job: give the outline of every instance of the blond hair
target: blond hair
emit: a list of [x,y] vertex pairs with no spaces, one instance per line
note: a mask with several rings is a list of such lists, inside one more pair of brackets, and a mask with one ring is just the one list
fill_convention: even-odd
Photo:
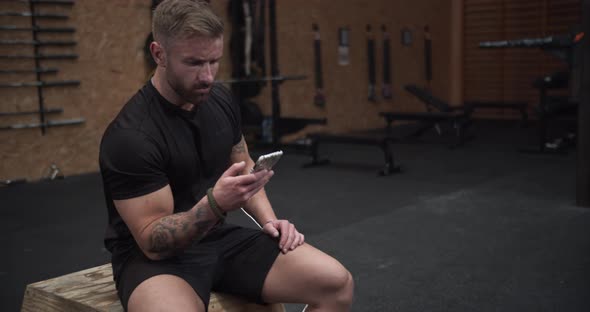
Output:
[[224,30],[223,23],[219,17],[213,12],[209,4],[203,1],[197,0],[165,0],[157,6],[153,13],[152,24],[152,29],[154,40],[162,43],[169,39],[184,39],[196,36],[203,36],[213,38],[217,38],[222,36]]

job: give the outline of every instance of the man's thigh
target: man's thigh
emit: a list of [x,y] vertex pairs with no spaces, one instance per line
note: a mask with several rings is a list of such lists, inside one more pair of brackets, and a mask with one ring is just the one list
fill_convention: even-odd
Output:
[[280,254],[275,261],[267,276],[263,287],[262,296],[265,301],[270,303],[279,302],[308,303],[319,297],[324,293],[329,293],[334,285],[341,285],[351,278],[350,274],[343,265],[335,259],[316,248],[306,243],[285,254]]
[[163,274],[154,276],[144,281],[133,290],[128,302],[127,307],[129,312],[140,311],[194,311],[205,312],[205,307],[203,302],[191,286],[185,281],[179,277],[173,275]]

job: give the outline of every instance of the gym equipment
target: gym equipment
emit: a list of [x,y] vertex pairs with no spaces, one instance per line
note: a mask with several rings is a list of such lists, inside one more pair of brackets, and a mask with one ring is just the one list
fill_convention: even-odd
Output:
[[[265,1],[261,0],[254,1],[246,0],[237,0],[228,2],[228,11],[230,14],[230,20],[232,24],[232,31],[230,39],[230,55],[232,63],[231,77],[237,79],[262,78],[266,76],[266,68],[264,51],[265,33]],[[232,92],[238,100],[244,102],[253,97],[257,96],[267,84],[267,81],[262,80],[248,85],[239,84],[231,86]]]
[[440,112],[463,112],[469,114],[478,109],[485,109],[490,108],[495,109],[499,108],[516,110],[520,113],[522,122],[525,123],[528,119],[527,106],[527,102],[517,101],[502,102],[500,101],[464,101],[462,105],[456,106],[452,106],[442,99],[436,97],[429,91],[416,85],[410,84],[405,86],[406,91],[413,95],[423,102],[429,112],[433,110]]
[[433,75],[432,72],[432,41],[430,32],[429,27],[427,24],[424,28],[424,60],[425,68],[424,66],[425,74],[425,79],[427,82],[428,88],[430,88],[430,84],[432,80]]
[[[280,82],[274,79],[271,83],[272,119],[272,126],[273,132],[272,141],[273,149],[278,150],[280,149],[280,138],[286,134],[301,130],[306,126],[312,124],[326,124],[326,119],[294,118],[287,118],[281,117],[280,96],[279,92]],[[276,0],[268,0],[269,10],[269,30],[270,52],[270,64],[271,76],[274,77],[280,76],[280,72],[278,64],[277,32],[276,17]]]
[[368,100],[372,102],[376,102],[377,98],[376,97],[376,77],[375,44],[375,40],[372,33],[372,29],[371,25],[367,24],[366,26],[367,40],[367,58],[368,62],[367,67],[368,65]]
[[[394,173],[401,172],[400,167],[394,163],[393,143],[405,143],[409,137],[421,136],[427,129],[436,128],[440,136],[442,131],[438,123],[447,122],[452,124],[455,140],[449,147],[453,148],[463,145],[467,139],[465,133],[467,128],[471,123],[471,114],[474,109],[481,108],[499,108],[497,107],[516,109],[520,111],[526,121],[526,103],[522,102],[508,103],[482,102],[467,102],[462,106],[452,107],[447,103],[435,97],[425,89],[412,85],[408,85],[404,88],[423,102],[427,107],[427,112],[380,112],[379,116],[385,119],[386,125],[385,131],[378,130],[357,132],[336,135],[321,133],[314,133],[307,136],[310,140],[312,161],[304,166],[305,168],[329,164],[329,160],[319,157],[319,144],[324,143],[353,144],[377,146],[383,151],[385,160],[383,168],[378,174],[383,175],[389,175]],[[393,121],[411,121],[420,123],[419,128],[407,137],[399,138],[394,135]]]
[[389,32],[387,30],[385,25],[382,25],[381,30],[382,28],[383,42],[383,74],[382,91],[382,95],[384,99],[391,99],[393,94],[392,93],[391,70],[391,66],[390,38]]
[[40,13],[35,8],[36,5],[50,4],[55,5],[73,5],[74,1],[64,0],[30,0],[28,1],[18,1],[28,3],[28,10],[19,12],[11,11],[0,11],[0,16],[27,17],[31,20],[31,27],[24,27],[12,25],[4,25],[0,26],[0,30],[9,31],[32,31],[32,40],[10,40],[6,39],[0,40],[0,45],[29,45],[33,46],[33,54],[25,54],[0,55],[0,59],[16,60],[21,59],[33,59],[35,63],[34,69],[5,69],[0,72],[3,74],[17,74],[34,73],[36,76],[36,80],[31,82],[26,82],[4,83],[0,84],[0,88],[9,88],[36,87],[39,103],[38,110],[25,112],[10,112],[0,113],[3,116],[12,116],[39,113],[39,123],[31,123],[27,124],[23,123],[0,127],[1,130],[13,129],[34,128],[39,127],[44,136],[46,127],[62,126],[83,123],[84,119],[77,119],[50,121],[45,121],[45,114],[59,112],[54,109],[45,109],[44,104],[43,89],[46,87],[69,86],[75,86],[81,83],[77,80],[43,81],[41,75],[47,73],[56,73],[58,69],[51,69],[41,68],[40,60],[58,60],[77,59],[78,55],[73,53],[53,54],[46,54],[40,53],[39,46],[71,46],[76,45],[76,41],[53,40],[38,40],[38,34],[43,32],[50,33],[70,33],[75,32],[75,28],[69,27],[42,27],[38,25],[37,19],[52,19],[63,20],[68,18],[68,15],[52,13]]
[[65,80],[61,81],[38,81],[30,82],[8,83],[0,83],[0,88],[8,88],[29,87],[40,87],[38,88],[46,87],[69,86],[76,86],[80,84],[80,81],[76,80]]
[[0,180],[0,187],[6,187],[14,185],[22,184],[27,182],[28,181],[24,178],[16,178],[18,179],[14,179]]
[[[38,114],[41,112],[37,111],[19,111],[17,112],[0,112],[0,117],[3,116],[12,116],[25,115]],[[45,109],[44,114],[51,114],[62,113],[64,109],[60,108],[52,108],[50,109]]]
[[76,41],[44,41],[24,40],[0,40],[0,45],[23,45],[44,46],[73,46],[77,44]]
[[53,74],[58,72],[58,69],[54,68],[37,68],[35,69],[0,69],[0,74],[16,74],[37,73],[41,73],[41,74],[45,73],[49,73]]
[[65,5],[69,6],[74,4],[74,0],[3,0],[8,2],[12,1],[13,2],[20,2],[34,4],[39,5],[44,4],[61,5]]
[[294,80],[304,80],[308,77],[304,75],[287,75],[285,76],[264,77],[256,78],[247,78],[249,77],[232,79],[221,80],[217,80],[218,82],[223,83],[235,84],[250,83],[267,82],[272,81],[276,81],[281,83],[285,81]]
[[76,31],[75,28],[69,27],[41,27],[37,26],[29,27],[23,27],[12,25],[2,25],[1,27],[0,25],[0,30],[7,31],[31,31],[35,33],[72,33]]
[[420,136],[428,130],[432,128],[436,129],[438,134],[442,135],[442,129],[438,124],[442,122],[450,122],[455,133],[455,140],[451,143],[450,147],[453,148],[461,146],[466,142],[465,131],[470,124],[469,115],[464,112],[380,112],[379,116],[385,119],[386,123],[386,129],[388,133],[393,133],[393,122],[398,121],[409,121],[418,122],[421,124],[419,128],[413,131],[412,134],[402,139],[405,141],[411,137],[416,137]]
[[[265,142],[256,142],[262,145],[271,144],[275,150],[279,150],[280,138],[284,135],[300,130],[308,124],[319,123],[325,124],[325,119],[285,118],[281,116],[279,87],[284,81],[304,80],[307,76],[297,75],[281,75],[278,67],[276,11],[276,4],[275,0],[228,1],[228,10],[233,31],[230,40],[230,51],[232,62],[232,79],[220,80],[221,83],[230,83],[232,92],[241,105],[243,115],[243,128],[252,129],[254,133],[264,125],[263,129]],[[256,103],[248,99],[258,95],[269,81],[271,85],[271,101],[272,105],[271,116],[264,118]],[[269,38],[270,76],[266,74],[265,49],[265,32],[267,25],[269,30]],[[268,12],[268,26],[265,18]]]
[[[250,121],[256,121],[256,127],[258,127],[262,124],[263,139],[264,143],[271,143],[273,134],[272,125],[272,117],[265,120],[257,105],[254,102],[243,100],[241,104],[242,116],[247,115]],[[247,85],[255,84],[263,82],[273,82],[282,83],[286,81],[303,80],[307,79],[307,76],[303,75],[290,75],[286,76],[267,77],[255,78],[241,78],[237,79],[217,80],[221,83],[226,83],[234,85],[244,84]],[[296,119],[290,118],[281,118],[282,124],[279,133],[280,136],[300,130],[302,126],[296,126],[297,122]]]
[[524,148],[519,151],[529,153],[553,153],[564,154],[567,141],[558,138],[555,142],[549,142],[548,133],[548,124],[558,118],[565,116],[575,116],[578,104],[570,99],[566,96],[550,96],[548,93],[549,90],[564,89],[569,86],[570,76],[569,72],[559,71],[549,75],[537,78],[533,83],[533,87],[539,90],[539,105],[534,109],[537,116],[537,128],[538,142],[537,146],[530,148]]
[[[587,56],[590,55],[590,42],[588,38],[580,40],[579,48],[575,50],[574,67],[579,68],[579,72],[574,72],[573,78],[579,81],[579,92],[576,97],[579,101],[578,114],[578,147],[576,175],[576,204],[579,206],[590,207],[590,71],[587,63],[588,59]],[[582,4],[582,31],[586,34],[590,34],[590,0],[584,0]]]
[[[559,138],[552,142],[548,141],[548,126],[549,122],[563,116],[576,116],[579,99],[580,86],[579,81],[579,63],[580,53],[576,53],[576,46],[584,36],[584,32],[573,32],[568,34],[551,36],[539,38],[526,38],[513,40],[493,41],[480,42],[479,48],[539,48],[553,55],[568,65],[569,71],[560,71],[535,79],[532,86],[539,90],[540,101],[535,111],[538,118],[537,127],[538,142],[535,147],[521,149],[520,152],[531,153],[552,153],[563,154],[568,142],[572,141],[576,134],[570,134],[564,138]],[[570,96],[549,96],[548,90],[565,89],[571,86]]]
[[[27,285],[24,294],[21,311],[25,312],[40,311],[85,311],[92,312],[103,311],[120,312],[124,311],[118,297],[113,277],[111,264],[107,263],[99,266],[33,283]],[[263,305],[247,301],[238,297],[227,294],[212,292],[209,301],[208,312],[285,312],[284,304],[278,303]]]
[[36,54],[34,55],[0,55],[0,59],[30,59],[43,60],[52,59],[56,60],[71,59],[77,59],[79,55],[75,54]]
[[[471,116],[474,111],[480,109],[511,109],[520,112],[522,123],[525,125],[528,119],[527,107],[527,103],[517,101],[511,102],[489,101],[464,101],[462,105],[454,106],[449,105],[446,101],[436,97],[429,91],[416,85],[409,84],[405,86],[405,90],[417,98],[424,103],[429,115],[434,111],[440,115],[440,121],[451,121],[456,132],[457,140],[455,146],[461,145],[465,142],[464,131],[471,123]],[[436,127],[436,123],[427,125],[415,134],[420,134],[429,128]],[[438,118],[434,116],[430,117],[425,116],[425,119],[430,123]],[[436,129],[441,134],[440,127]],[[443,118],[446,113],[448,118]]]
[[[55,163],[52,163],[49,167],[47,171],[38,181],[42,182],[47,181],[61,180],[65,179],[65,176]],[[18,178],[16,179],[0,180],[0,187],[6,187],[14,185],[22,184],[31,182],[25,178]]]
[[74,118],[76,119],[53,120],[46,121],[45,123],[24,123],[16,124],[5,126],[0,126],[0,130],[14,130],[19,129],[40,128],[55,127],[62,126],[77,125],[81,124],[85,122],[85,118]]
[[[261,93],[271,80],[266,78],[265,47],[265,17],[266,0],[237,0],[228,2],[229,19],[232,25],[230,40],[231,79],[227,81],[231,82],[230,87],[235,99],[239,104],[241,111],[243,132],[246,137],[256,137],[261,132],[260,128],[264,120],[263,114],[254,98]],[[271,135],[269,130],[266,138],[270,141]],[[280,81],[285,81],[278,77],[274,77]]]
[[29,12],[12,12],[0,11],[0,16],[24,17],[31,17],[49,19],[68,19],[68,15],[58,14],[37,13]]
[[319,107],[325,107],[326,102],[325,95],[323,91],[323,74],[322,70],[321,49],[321,39],[318,24],[314,23],[312,26],[312,30],[314,31],[314,60],[315,86],[316,88],[314,98],[314,104]]
[[384,155],[384,163],[383,168],[378,171],[378,175],[383,176],[387,176],[392,174],[401,172],[400,166],[396,165],[392,146],[397,140],[388,133],[373,133],[368,131],[366,132],[353,132],[343,135],[335,135],[324,133],[314,133],[307,136],[310,141],[310,153],[312,158],[311,162],[303,165],[303,168],[309,168],[331,164],[329,159],[320,157],[319,152],[320,143],[349,144],[375,146],[381,149]]

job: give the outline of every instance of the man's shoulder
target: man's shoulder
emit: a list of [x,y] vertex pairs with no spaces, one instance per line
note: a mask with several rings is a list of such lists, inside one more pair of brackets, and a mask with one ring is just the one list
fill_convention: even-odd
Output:
[[149,139],[153,136],[154,128],[152,114],[150,107],[154,99],[146,85],[140,89],[126,102],[118,113],[105,130],[102,140],[104,141],[108,139],[113,140],[144,140]]
[[146,124],[149,124],[151,114],[153,114],[151,107],[155,98],[151,93],[148,87],[144,86],[135,93],[122,107],[120,111],[113,120],[109,126],[112,129],[124,129],[145,130]]
[[215,83],[214,83],[211,89],[211,95],[212,93],[214,99],[219,100],[226,102],[231,102],[232,98],[231,90],[221,83],[217,82]]

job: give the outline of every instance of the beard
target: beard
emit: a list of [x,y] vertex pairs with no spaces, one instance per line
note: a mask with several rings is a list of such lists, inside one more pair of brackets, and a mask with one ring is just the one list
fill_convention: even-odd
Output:
[[195,86],[195,85],[187,87],[183,84],[181,80],[173,76],[168,76],[167,80],[169,85],[180,98],[184,102],[192,104],[196,106],[205,102],[208,98],[209,92],[203,92],[202,90],[211,88],[211,84],[205,83],[201,83]]

